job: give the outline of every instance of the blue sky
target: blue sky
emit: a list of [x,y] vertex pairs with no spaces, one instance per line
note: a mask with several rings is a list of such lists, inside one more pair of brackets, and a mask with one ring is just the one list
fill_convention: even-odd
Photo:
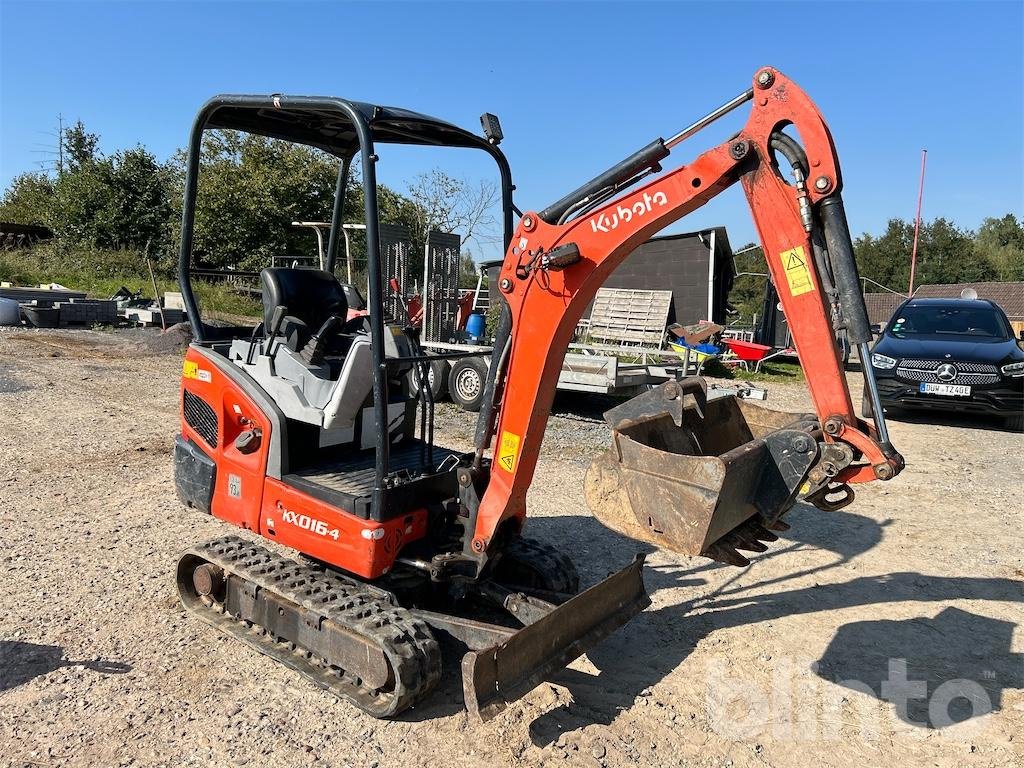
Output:
[[[521,208],[537,210],[659,135],[665,137],[744,89],[760,64],[779,66],[809,92],[830,124],[843,163],[849,219],[854,232],[880,232],[889,217],[913,218],[921,149],[929,149],[924,216],[945,216],[965,227],[975,227],[985,216],[1024,211],[1022,139],[1024,132],[1023,3],[636,3],[327,3],[23,2],[0,0],[0,185],[43,160],[59,113],[100,134],[105,152],[142,142],[162,159],[184,144],[194,112],[208,96],[220,92],[328,94],[417,109],[477,130],[480,112],[495,111],[502,121]],[[483,159],[469,153],[384,149],[379,172],[383,181],[399,187],[417,172],[447,162],[457,176],[490,173]],[[674,227],[676,231],[726,224],[736,246],[755,236],[738,187]],[[713,127],[675,150],[670,161],[681,163],[724,139],[742,123],[741,116]]]

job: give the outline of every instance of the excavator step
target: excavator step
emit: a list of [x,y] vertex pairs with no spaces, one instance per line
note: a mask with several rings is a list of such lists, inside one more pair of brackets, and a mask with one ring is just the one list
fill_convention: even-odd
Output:
[[177,582],[180,599],[187,610],[218,629],[295,670],[314,683],[375,717],[392,716],[417,703],[435,687],[441,676],[441,651],[429,627],[408,611],[387,601],[380,593],[313,566],[300,564],[236,536],[226,536],[189,549],[178,561]]

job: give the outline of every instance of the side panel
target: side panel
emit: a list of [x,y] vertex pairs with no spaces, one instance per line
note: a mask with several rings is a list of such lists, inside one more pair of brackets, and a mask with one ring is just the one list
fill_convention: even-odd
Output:
[[382,523],[358,518],[324,502],[317,500],[278,480],[266,478],[259,533],[269,539],[300,551],[309,556],[369,579],[376,578],[389,571],[402,547],[425,536],[427,528],[427,513],[424,508]]
[[[216,475],[210,511],[214,516],[244,528],[258,531],[264,479],[272,433],[272,423],[234,381],[196,348],[190,346],[183,364],[181,415],[182,435],[200,448],[216,464]],[[235,440],[244,430],[259,429],[261,433],[260,445],[254,453],[244,454],[235,447]]]

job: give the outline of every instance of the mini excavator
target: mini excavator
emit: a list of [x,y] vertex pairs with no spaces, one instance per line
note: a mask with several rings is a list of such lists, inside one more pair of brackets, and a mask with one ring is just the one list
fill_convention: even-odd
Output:
[[[745,91],[668,139],[657,139],[543,210],[521,213],[512,202],[512,178],[496,116],[482,116],[482,136],[420,113],[329,97],[220,95],[205,103],[195,121],[189,142],[179,269],[181,289],[194,337],[183,362],[180,433],[174,448],[176,489],[185,504],[282,546],[270,548],[232,534],[188,549],[177,564],[177,589],[187,611],[376,717],[390,717],[423,700],[442,678],[441,635],[465,645],[462,673],[466,706],[475,719],[490,718],[629,621],[650,603],[643,581],[643,556],[584,591],[569,555],[548,542],[528,538],[527,501],[564,353],[579,319],[605,279],[638,245],[736,183],[742,186],[810,388],[815,414],[781,414],[733,397],[710,398],[702,378],[667,382],[607,411],[612,447],[594,460],[585,478],[587,505],[604,525],[644,544],[742,567],[788,527],[782,518],[799,499],[831,513],[853,502],[853,484],[892,479],[905,465],[888,437],[871,366],[862,366],[874,422],[857,418],[835,340],[843,330],[866,361],[871,337],[841,195],[843,180],[830,132],[814,104],[796,84],[774,68],[762,68]],[[490,361],[471,451],[437,445],[430,387],[410,388],[413,371],[426,380],[429,362],[412,324],[387,308],[393,277],[383,267],[376,178],[377,153],[387,144],[453,147],[486,152],[496,163],[501,182],[505,256],[494,291],[501,304],[491,352],[447,352],[449,358],[486,353]],[[194,284],[192,250],[203,131],[233,129],[318,148],[338,159],[338,174],[325,269],[269,267],[261,272],[262,320],[255,328],[203,321]],[[361,168],[368,275],[366,313],[350,313],[363,297],[333,274],[352,163]],[[728,113],[749,104],[749,118],[739,133],[684,165],[662,168],[677,146]]]

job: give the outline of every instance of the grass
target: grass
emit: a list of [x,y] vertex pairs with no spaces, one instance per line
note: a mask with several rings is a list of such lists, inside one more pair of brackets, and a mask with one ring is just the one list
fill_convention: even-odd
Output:
[[[145,297],[153,294],[152,282],[144,256],[140,252],[91,249],[67,249],[51,242],[31,249],[0,252],[0,280],[23,286],[56,283],[72,290],[83,291],[93,298],[107,299],[123,287],[134,293],[139,292]],[[260,302],[247,295],[234,290],[228,284],[194,281],[194,289],[204,315],[258,317],[262,312]],[[161,293],[178,290],[177,278],[169,264],[157,262],[155,266],[157,285]]]
[[746,371],[739,367],[723,365],[720,361],[714,360],[704,366],[703,374],[710,377],[756,382],[797,383],[805,380],[805,376],[802,368],[799,363],[781,362],[771,361],[762,365],[759,371],[755,373],[753,369]]

